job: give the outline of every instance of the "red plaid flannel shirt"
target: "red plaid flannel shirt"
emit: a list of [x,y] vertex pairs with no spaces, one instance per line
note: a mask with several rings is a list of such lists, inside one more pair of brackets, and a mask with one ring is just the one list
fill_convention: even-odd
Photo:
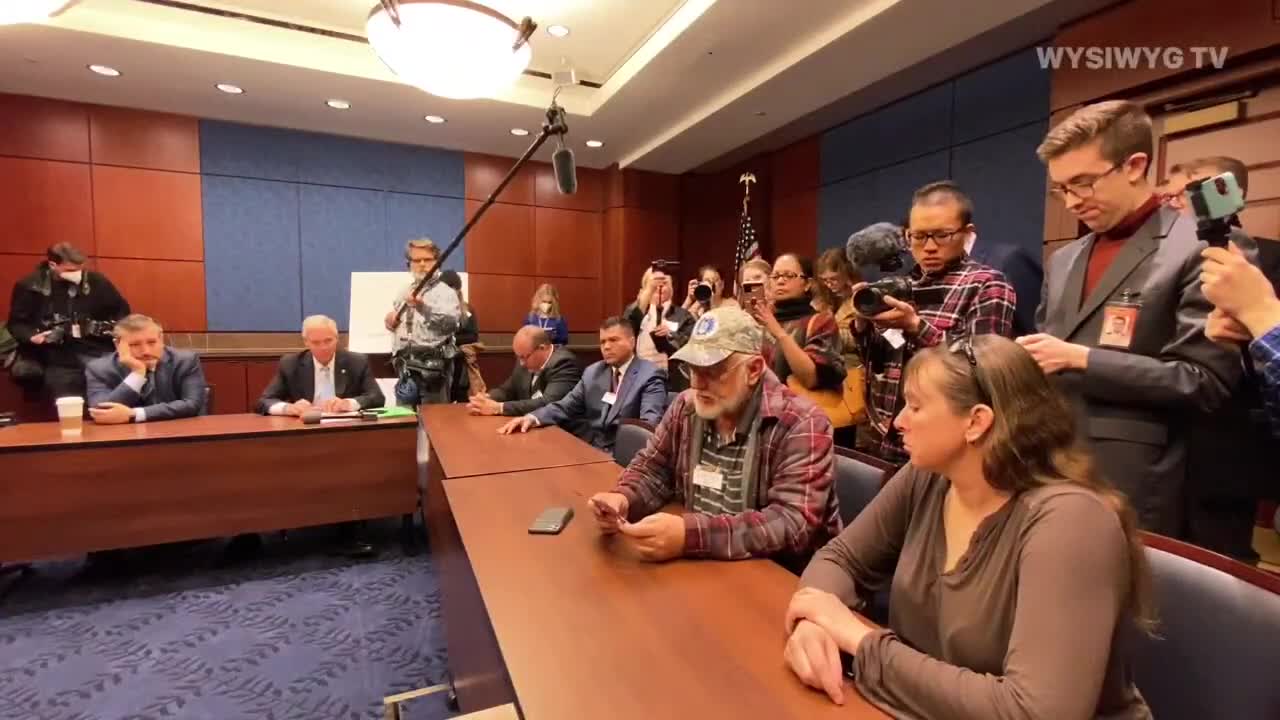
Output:
[[[686,532],[684,556],[731,560],[787,554],[806,557],[841,532],[841,524],[833,482],[834,463],[832,429],[826,415],[808,400],[800,397],[780,383],[772,371],[765,370],[760,407],[761,419],[757,461],[755,497],[747,498],[749,509],[739,514],[684,513]],[[693,405],[689,391],[678,395],[646,448],[640,451],[621,475],[616,490],[629,500],[629,519],[638,520],[661,509],[668,502],[677,497],[687,508],[692,492],[692,472],[689,466]]]
[[[876,412],[876,418],[891,421],[903,404],[901,382],[903,369],[915,350],[980,334],[994,334],[1013,337],[1016,292],[1001,272],[964,256],[939,274],[922,278],[919,265],[911,272],[917,288],[943,288],[946,294],[942,305],[917,307],[921,331],[914,337],[908,337],[901,348],[895,349],[874,329],[869,328],[860,334],[854,329],[860,353],[867,365],[870,404]],[[905,462],[907,458],[899,432],[891,427],[880,443],[878,453],[882,458],[894,462]]]

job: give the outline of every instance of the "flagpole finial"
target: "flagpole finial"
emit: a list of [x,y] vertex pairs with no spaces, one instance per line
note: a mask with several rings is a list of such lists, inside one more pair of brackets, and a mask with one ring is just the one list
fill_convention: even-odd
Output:
[[750,172],[745,172],[740,176],[739,181],[744,187],[743,210],[744,215],[747,211],[749,201],[751,184],[758,182],[756,176]]

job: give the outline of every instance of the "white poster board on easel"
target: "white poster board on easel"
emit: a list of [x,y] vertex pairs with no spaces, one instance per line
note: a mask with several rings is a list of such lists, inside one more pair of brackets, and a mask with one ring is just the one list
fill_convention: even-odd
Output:
[[[351,277],[350,312],[348,326],[348,350],[367,354],[390,354],[392,346],[392,333],[386,330],[384,323],[386,313],[392,309],[397,296],[413,279],[409,272],[352,272]],[[460,272],[463,297],[469,299],[468,273]]]

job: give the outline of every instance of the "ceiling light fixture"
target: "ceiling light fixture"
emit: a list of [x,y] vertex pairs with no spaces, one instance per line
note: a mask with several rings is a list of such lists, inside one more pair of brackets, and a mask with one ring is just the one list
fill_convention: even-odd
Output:
[[446,122],[446,120],[444,117],[436,115],[427,115],[423,118],[429,123],[436,124],[442,124]]
[[8,0],[0,3],[0,25],[41,22],[51,19],[71,6],[79,0]]
[[215,86],[218,90],[228,94],[236,95],[243,94],[244,90],[240,87],[232,84],[224,83],[220,83]]
[[571,30],[567,27],[562,25],[551,25],[547,27],[547,33],[554,37],[561,38],[568,36]]
[[339,99],[330,99],[325,102],[327,106],[333,109],[342,110],[346,110],[350,108],[350,103],[347,101]]
[[521,128],[512,128],[509,133],[515,136],[521,137],[529,135],[529,131],[525,129]]
[[112,67],[98,64],[92,64],[87,66],[89,70],[97,74],[107,77],[119,77],[122,73],[118,70]]
[[516,81],[529,63],[532,54],[528,39],[537,25],[527,16],[518,24],[499,12],[471,0],[382,0],[370,10],[366,26],[369,43],[381,60],[403,81],[434,95],[456,99],[493,97]]
[[598,148],[603,147],[604,143],[603,141],[595,140],[586,140],[585,145],[589,148]]

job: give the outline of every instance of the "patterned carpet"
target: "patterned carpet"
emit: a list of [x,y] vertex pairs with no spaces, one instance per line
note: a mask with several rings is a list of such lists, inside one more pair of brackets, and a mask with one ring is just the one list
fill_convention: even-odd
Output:
[[[443,681],[447,669],[438,589],[428,556],[404,556],[392,523],[371,526],[369,535],[383,551],[376,560],[356,561],[325,554],[333,533],[325,529],[269,535],[262,555],[243,564],[224,566],[222,541],[130,551],[124,565],[102,570],[82,560],[40,564],[37,574],[19,582],[0,604],[0,718],[18,720],[145,720],[165,718],[188,720],[369,720],[382,717],[381,697]],[[406,720],[449,718],[442,693],[406,707]]]

